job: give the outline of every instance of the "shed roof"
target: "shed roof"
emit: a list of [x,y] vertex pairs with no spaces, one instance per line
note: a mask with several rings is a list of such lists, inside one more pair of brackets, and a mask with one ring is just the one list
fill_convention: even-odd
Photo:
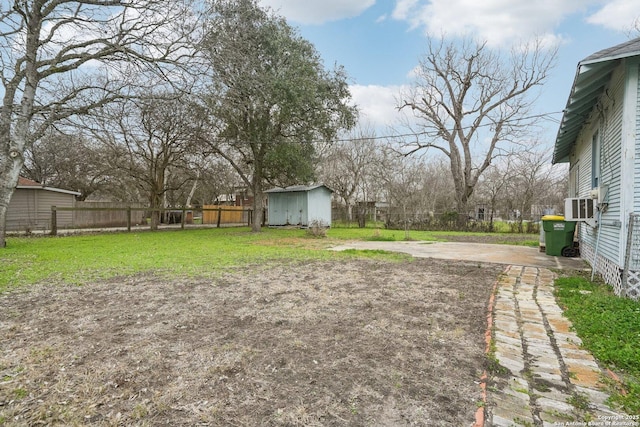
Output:
[[324,187],[328,189],[329,191],[333,192],[333,190],[327,186],[323,184],[316,184],[314,185],[297,185],[281,188],[283,187],[276,187],[265,191],[265,193],[274,193],[297,192],[305,192],[313,190],[317,188]]
[[79,196],[82,194],[79,192],[51,187],[44,186],[42,184],[24,177],[19,176],[16,188],[19,189],[42,189],[42,190],[74,195],[75,196]]
[[579,133],[590,112],[602,94],[611,79],[611,75],[619,60],[626,58],[640,55],[640,37],[597,52],[587,57],[578,63],[576,74],[563,115],[556,139],[552,163],[558,163],[567,162],[573,146],[574,146]]

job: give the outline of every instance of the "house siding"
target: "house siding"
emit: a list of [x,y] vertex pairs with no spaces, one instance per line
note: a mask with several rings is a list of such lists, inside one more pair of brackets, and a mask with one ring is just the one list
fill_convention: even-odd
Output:
[[36,212],[37,208],[36,203],[36,190],[16,190],[11,198],[7,212],[6,229],[9,231],[23,230],[28,229],[45,228],[36,222]]
[[[601,186],[606,186],[608,190],[605,200],[599,200],[598,203],[607,202],[607,208],[603,213],[600,220],[598,253],[619,266],[623,265],[622,229],[620,220],[621,216],[622,151],[624,90],[625,86],[626,76],[615,73],[614,82],[610,95],[613,100],[608,102],[609,114],[605,112],[600,129],[603,134],[600,159],[600,178]],[[606,93],[603,98],[608,99]]]
[[[640,296],[640,275],[625,266],[626,251],[637,252],[628,242],[630,217],[632,212],[640,213],[640,37],[597,52],[579,62],[577,71],[555,143],[553,163],[570,162],[571,184],[570,196],[590,197],[591,187],[600,187],[600,195],[606,186],[607,196],[598,200],[602,212],[597,228],[581,223],[579,227],[580,248],[581,254],[614,290],[617,295]],[[601,146],[596,145],[595,131],[601,136]],[[599,158],[592,162],[592,153],[599,154]]]
[[607,211],[602,214],[599,228],[593,228],[585,223],[579,223],[579,234],[582,247],[587,246],[591,249],[586,252],[605,258],[616,265],[622,266],[623,255],[621,245],[622,230],[619,224],[621,213],[621,182],[622,136],[625,78],[624,67],[620,66],[614,74],[608,91],[602,97],[579,136],[572,162],[572,167],[577,169],[576,177],[577,197],[589,197],[592,189],[592,140],[595,133],[599,133],[600,143],[600,186],[608,186],[608,193],[607,197],[608,205]]
[[[51,217],[51,206],[64,207],[74,207],[75,199],[74,195],[47,190],[40,188],[17,188],[14,193],[10,202],[7,212],[7,218],[6,229],[9,231],[40,230],[45,230],[50,229]],[[58,212],[58,219],[57,223],[59,227],[68,227],[72,226],[72,212]]]

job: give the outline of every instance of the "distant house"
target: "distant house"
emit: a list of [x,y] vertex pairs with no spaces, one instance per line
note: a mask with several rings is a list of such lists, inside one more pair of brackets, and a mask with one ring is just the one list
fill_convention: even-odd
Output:
[[[42,229],[50,229],[51,215],[51,207],[74,207],[76,198],[80,193],[73,191],[44,186],[34,181],[20,177],[18,183],[8,207],[6,227],[7,231],[20,231]],[[57,221],[59,227],[72,226],[72,212],[58,212]]]
[[590,220],[579,222],[578,229],[581,255],[618,293],[636,298],[640,297],[640,214],[640,197],[640,37],[595,53],[580,61],[555,143],[553,163],[570,163],[570,198],[583,198],[565,208],[565,217],[572,217],[582,213]]
[[325,185],[320,184],[311,186],[292,186],[284,188],[274,188],[266,191],[268,199],[268,212],[269,226],[278,226],[295,225],[303,227],[307,227],[311,225],[315,222],[327,227],[331,226],[331,195],[334,191]]

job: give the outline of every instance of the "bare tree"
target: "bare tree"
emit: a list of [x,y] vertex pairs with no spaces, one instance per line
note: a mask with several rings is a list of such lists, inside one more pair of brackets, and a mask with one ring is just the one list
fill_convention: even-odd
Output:
[[352,213],[355,202],[359,198],[364,201],[364,188],[367,180],[379,166],[382,147],[375,139],[375,135],[370,131],[359,129],[354,133],[354,137],[336,142],[324,150],[321,166],[321,175],[323,182],[333,189],[338,197],[344,202],[347,212],[347,222],[353,219]]
[[503,164],[492,164],[488,169],[479,183],[479,193],[478,195],[481,200],[488,201],[489,209],[489,231],[494,231],[494,219],[500,202],[504,200],[506,192],[510,182],[513,178],[513,167],[508,156]]
[[188,0],[173,1],[159,0],[40,0],[18,1],[0,2],[0,78],[4,91],[0,115],[0,248],[5,246],[5,231],[6,211],[24,162],[25,151],[51,127],[63,120],[88,112],[113,100],[131,95],[131,84],[154,86],[161,80],[175,76],[175,66],[192,53],[188,48],[198,33],[194,16]]
[[400,109],[411,109],[419,121],[420,129],[416,132],[424,139],[408,146],[409,153],[431,148],[441,151],[448,157],[452,176],[455,184],[456,208],[459,214],[467,214],[467,204],[481,175],[491,164],[495,158],[521,142],[535,119],[530,116],[534,90],[545,82],[556,55],[554,50],[545,50],[539,42],[531,46],[512,51],[508,60],[504,60],[499,54],[490,50],[486,45],[465,40],[460,43],[429,43],[428,50],[417,69],[417,79],[412,92],[402,95]]
[[194,178],[188,173],[171,173],[180,168],[183,172],[191,168],[190,161],[199,150],[198,144],[203,138],[204,129],[203,114],[198,112],[198,107],[178,98],[151,96],[140,100],[115,103],[101,109],[100,115],[96,115],[92,128],[94,136],[111,152],[109,167],[124,172],[148,198],[149,206],[152,210],[151,228],[156,229],[159,222],[159,208],[165,208],[166,192],[178,190]]
[[352,127],[355,120],[354,108],[347,104],[350,97],[344,71],[339,68],[333,71],[326,71],[316,49],[280,17],[260,8],[255,0],[222,0],[214,3],[213,12],[203,50],[211,65],[209,77],[211,84],[207,102],[216,133],[210,141],[212,152],[228,160],[253,194],[253,231],[260,231],[263,211],[263,188],[266,183],[290,182],[294,180],[307,181],[312,178],[314,155],[314,142],[320,139],[329,140],[334,138],[339,130]]
[[523,221],[538,220],[532,214],[532,205],[543,205],[549,207],[560,204],[562,196],[558,199],[558,195],[565,187],[559,182],[565,178],[561,168],[551,167],[550,155],[548,151],[524,151],[514,156],[512,160],[512,170],[504,188],[507,204],[510,210],[516,212],[516,218],[520,232],[526,231],[523,227]]
[[25,153],[25,163],[21,174],[44,185],[77,191],[81,193],[78,199],[83,200],[108,186],[109,169],[105,164],[104,153],[100,146],[91,138],[84,134],[72,132],[64,133],[52,128],[45,136],[35,142]]

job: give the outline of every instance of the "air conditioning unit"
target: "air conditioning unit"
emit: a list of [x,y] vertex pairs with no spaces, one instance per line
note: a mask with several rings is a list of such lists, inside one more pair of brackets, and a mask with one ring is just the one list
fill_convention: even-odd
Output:
[[566,198],[565,203],[564,216],[566,221],[583,221],[594,227],[597,225],[596,213],[597,211],[597,200],[590,198]]

